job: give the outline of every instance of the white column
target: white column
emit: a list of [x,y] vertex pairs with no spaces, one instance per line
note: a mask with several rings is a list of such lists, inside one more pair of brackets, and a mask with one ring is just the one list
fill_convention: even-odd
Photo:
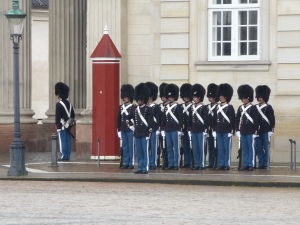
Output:
[[56,98],[54,93],[54,87],[56,82],[65,82],[70,88],[69,100],[73,105],[78,119],[78,115],[86,108],[86,0],[51,0],[49,3],[49,14],[50,18],[49,23],[49,75],[50,79],[49,84],[49,109],[47,113],[48,117],[48,122],[53,122],[55,111]]
[[[12,0],[1,0],[0,3],[0,63],[0,124],[6,124],[13,123],[13,61],[12,54],[13,50],[12,45],[12,41],[8,38],[10,38],[9,27],[7,18],[4,16],[8,9],[12,8]],[[31,1],[25,0],[20,3],[24,3],[20,6],[25,11],[27,15],[24,22],[23,38],[20,43],[20,103],[21,123],[32,123],[35,121],[32,119],[33,113],[34,114],[31,108],[31,29],[30,25],[31,17],[30,13],[31,7]]]
[[87,0],[87,55],[86,59],[87,71],[87,105],[86,110],[82,112],[83,118],[78,123],[91,124],[92,120],[91,115],[92,117],[92,64],[90,58],[90,56],[96,47],[102,37],[105,25],[107,25],[109,34],[117,48],[122,54],[121,67],[121,83],[126,82],[127,78],[127,61],[125,51],[126,53],[127,41],[127,0]]

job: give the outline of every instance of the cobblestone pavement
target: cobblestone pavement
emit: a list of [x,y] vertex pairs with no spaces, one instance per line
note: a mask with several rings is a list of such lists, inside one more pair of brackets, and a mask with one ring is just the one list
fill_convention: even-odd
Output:
[[49,224],[53,225],[70,224],[74,225],[81,224],[183,224],[257,224],[299,224],[300,218],[300,189],[288,188],[268,188],[234,187],[204,186],[148,184],[110,183],[92,182],[54,182],[26,181],[0,181],[0,225],[8,224],[23,225]]

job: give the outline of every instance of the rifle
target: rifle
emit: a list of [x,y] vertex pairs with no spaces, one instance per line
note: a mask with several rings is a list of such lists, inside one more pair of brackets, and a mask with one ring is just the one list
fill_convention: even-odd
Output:
[[239,146],[237,159],[239,159],[238,168],[238,169],[242,168],[242,152],[241,141],[239,137],[238,146]]
[[163,165],[163,169],[168,167],[168,155],[166,145],[165,136],[163,136],[162,139],[162,149]]
[[123,154],[122,143],[122,139],[120,139],[120,154],[119,152],[120,159],[120,163],[119,167],[121,168],[123,165]]
[[159,146],[160,142],[160,135],[157,135],[156,140],[157,144],[158,142],[157,147],[157,167],[160,167],[160,163],[161,151],[161,146]]
[[184,146],[183,148],[184,142],[184,137],[183,139],[184,135],[181,135],[180,140],[181,138],[180,145],[180,167],[183,167],[184,165]]
[[215,136],[214,139],[214,157],[213,164],[213,168],[217,168],[218,162],[218,156],[217,141]]

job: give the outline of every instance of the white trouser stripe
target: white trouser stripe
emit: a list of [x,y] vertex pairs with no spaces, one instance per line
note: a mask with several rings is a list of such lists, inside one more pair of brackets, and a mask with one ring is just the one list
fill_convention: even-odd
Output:
[[252,161],[252,166],[254,166],[255,154],[255,150],[254,141],[255,139],[253,134],[252,139],[252,150],[253,154]]
[[202,142],[202,167],[204,167],[204,158],[205,156],[204,154],[205,150],[204,152],[205,142],[205,137],[204,133],[201,134],[203,135]]
[[229,152],[228,150],[229,154],[228,158],[229,156],[228,162],[228,166],[230,166],[231,162],[231,150],[232,146],[231,148],[232,141],[232,137],[229,137],[230,141],[229,139]]
[[179,167],[180,163],[180,156],[179,158],[180,154],[180,149],[179,140],[180,136],[178,134],[177,146],[178,144],[178,150],[177,148],[178,155],[177,160],[178,162],[177,164]]
[[149,140],[146,139],[147,144],[146,155],[147,160],[146,161],[146,171],[150,170],[149,169],[149,158],[148,154],[149,148]]
[[155,147],[155,151],[154,152],[155,156],[154,159],[155,157],[155,162],[154,163],[156,167],[157,165],[157,145],[158,139],[158,135],[154,134],[156,135]]
[[61,137],[60,132],[58,132],[59,140],[60,154],[61,152],[61,158],[63,158],[62,145]]
[[135,159],[135,144],[134,141],[135,143],[134,137],[133,135],[132,151],[132,164],[134,167]]

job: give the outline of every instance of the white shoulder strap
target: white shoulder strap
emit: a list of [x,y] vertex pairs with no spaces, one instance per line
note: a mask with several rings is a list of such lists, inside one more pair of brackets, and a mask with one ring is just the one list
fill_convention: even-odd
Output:
[[262,111],[263,108],[267,106],[267,104],[265,104],[261,106],[257,105],[256,106],[258,110],[258,111],[264,120],[269,124],[270,124],[269,120],[266,116]]
[[143,123],[148,127],[148,123],[147,122],[143,116],[140,111],[140,107],[138,106],[137,108],[138,114]]
[[65,111],[70,119],[71,115],[72,106],[70,102],[70,110],[68,111],[66,106],[63,102],[63,101],[58,102],[64,107]]

